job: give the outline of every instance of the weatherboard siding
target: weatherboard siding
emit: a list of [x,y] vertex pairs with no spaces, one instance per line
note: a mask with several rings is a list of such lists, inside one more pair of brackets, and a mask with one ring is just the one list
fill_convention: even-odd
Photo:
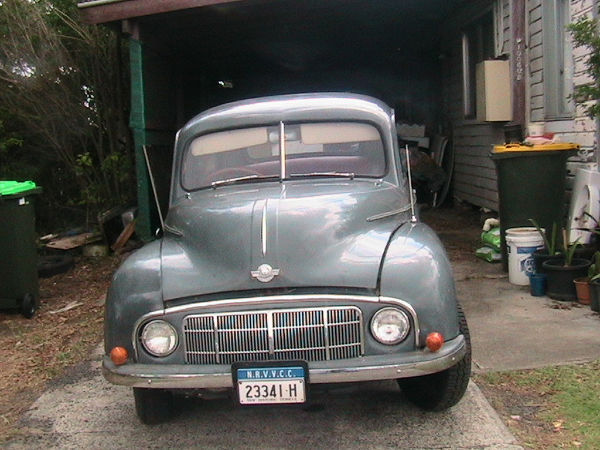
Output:
[[[449,20],[444,32],[444,47],[443,52],[445,56],[443,75],[444,107],[446,116],[451,124],[451,130],[455,162],[453,180],[453,192],[456,199],[494,210],[498,209],[497,180],[494,164],[489,155],[493,145],[503,142],[503,123],[481,122],[471,119],[465,119],[463,111],[461,32],[465,26],[493,6],[493,1],[475,1]],[[503,19],[496,22],[499,29],[497,39],[502,39],[502,45],[497,45],[496,52],[506,55],[510,48],[510,1],[504,1],[500,12]]]
[[[570,188],[577,168],[590,166],[597,160],[594,151],[596,144],[595,122],[585,114],[584,107],[580,105],[576,105],[572,114],[568,117],[557,119],[549,119],[544,108],[545,98],[543,65],[544,55],[542,0],[529,0],[529,7],[530,22],[528,40],[530,67],[529,73],[530,79],[529,94],[531,122],[543,122],[546,131],[557,134],[561,141],[578,143],[582,148],[577,155],[569,159],[567,166],[568,174],[566,187]],[[570,0],[570,21],[572,22],[583,16],[596,16],[600,2],[592,0]],[[573,86],[581,85],[590,80],[585,74],[583,59],[588,52],[583,48],[573,48],[571,63],[573,67]]]
[[[454,195],[457,199],[494,210],[498,209],[497,181],[494,165],[488,155],[493,145],[503,143],[503,122],[489,123],[465,119],[463,113],[461,30],[492,3],[487,1],[477,1],[471,3],[449,20],[444,32],[443,95],[444,112],[450,124],[455,155],[454,180]],[[526,102],[528,111],[526,116],[529,122],[543,122],[546,131],[556,133],[563,142],[574,142],[581,145],[580,153],[569,160],[567,186],[571,187],[576,168],[588,166],[596,161],[595,152],[597,136],[595,121],[586,116],[583,106],[577,105],[571,116],[559,119],[547,119],[545,110],[544,61],[544,22],[542,0],[528,0],[526,4],[527,18],[527,57],[525,63],[527,82]],[[496,39],[502,39],[502,45],[497,44],[497,54],[509,57],[512,44],[511,31],[510,0],[503,0],[501,8],[496,8],[496,13],[502,16],[495,19],[501,32],[497,30]],[[569,4],[571,22],[584,15],[597,16],[600,0],[570,0]],[[586,50],[574,48],[572,53],[573,81],[575,86],[588,82],[583,61]]]

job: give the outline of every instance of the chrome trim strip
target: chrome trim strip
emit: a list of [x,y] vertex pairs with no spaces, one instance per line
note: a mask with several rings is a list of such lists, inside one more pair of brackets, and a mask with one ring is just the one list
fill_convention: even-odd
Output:
[[365,221],[370,222],[378,220],[389,217],[409,211],[411,209],[410,205],[408,205],[404,207],[399,209],[393,210],[379,214],[374,215],[367,218]]
[[[329,316],[328,318],[329,311],[325,310],[327,311],[323,311],[324,336],[325,340],[326,360],[331,360],[330,339],[329,332],[330,334],[329,325]],[[362,316],[362,312],[360,312],[360,316]]]
[[282,181],[286,178],[286,161],[285,138],[285,133],[284,124],[282,120],[279,124],[279,129],[280,159],[281,164],[280,175]]
[[274,333],[273,326],[273,315],[271,314],[267,314],[267,331],[268,347],[269,355],[274,355],[275,353]]
[[[310,382],[315,384],[324,383],[353,382],[403,378],[426,375],[444,370],[454,365],[462,359],[467,351],[465,338],[462,334],[456,338],[447,342],[439,354],[433,354],[426,350],[413,352],[403,361],[403,355],[379,355],[379,357],[366,357],[354,359],[355,365],[343,366],[318,367],[320,364],[309,364],[309,372]],[[170,366],[138,364],[128,364],[116,367],[106,355],[103,359],[102,370],[104,376],[110,383],[134,387],[171,388],[231,388],[233,384],[229,366],[210,366],[214,371],[203,373],[190,372],[200,367],[177,365]],[[381,356],[397,360],[388,364],[381,361]],[[420,360],[411,360],[410,356],[418,356]],[[341,360],[351,364],[353,360]],[[187,374],[183,369],[191,370]]]
[[218,329],[218,320],[217,315],[213,316],[213,331],[215,350],[218,363],[219,361],[220,363],[220,348],[219,344],[217,331]]
[[184,234],[183,232],[176,228],[172,226],[165,223],[163,227],[164,231],[165,231],[173,235],[178,237],[182,237]]
[[265,257],[267,253],[267,216],[266,211],[267,213],[267,207],[268,199],[266,199],[263,206],[262,210],[261,231],[262,252],[262,256]]
[[212,308],[221,308],[231,306],[236,306],[259,305],[267,303],[272,304],[282,304],[296,301],[300,298],[305,301],[322,302],[340,302],[349,301],[375,303],[388,303],[400,306],[410,313],[415,329],[415,345],[418,349],[421,345],[419,320],[416,312],[412,306],[407,302],[403,300],[391,297],[381,296],[359,296],[328,294],[308,294],[306,295],[288,295],[246,298],[216,300],[204,302],[198,302],[159,310],[148,313],[140,317],[134,325],[132,336],[132,343],[136,359],[137,361],[137,348],[136,341],[137,331],[143,323],[155,317],[164,316],[194,310],[200,310]]

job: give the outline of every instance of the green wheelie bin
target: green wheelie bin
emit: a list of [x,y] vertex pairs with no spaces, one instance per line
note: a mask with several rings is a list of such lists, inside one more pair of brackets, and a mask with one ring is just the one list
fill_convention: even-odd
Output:
[[565,210],[566,164],[568,157],[573,156],[579,148],[579,144],[567,143],[554,143],[550,144],[528,146],[519,144],[496,145],[490,155],[496,167],[499,203],[499,214],[501,233],[502,262],[504,271],[508,271],[506,240],[506,230],[515,227],[529,227],[533,226],[529,219],[533,219],[550,234],[554,222],[559,228],[563,226]]
[[37,252],[35,240],[35,216],[32,195],[40,193],[42,189],[33,182],[0,181],[0,308],[18,308],[25,317],[32,318],[39,304],[39,289],[37,269]]

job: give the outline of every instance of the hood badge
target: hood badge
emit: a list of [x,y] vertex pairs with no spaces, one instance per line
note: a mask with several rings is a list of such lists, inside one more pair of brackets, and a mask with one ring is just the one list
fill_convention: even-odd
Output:
[[268,264],[261,264],[256,271],[251,271],[251,276],[261,282],[266,283],[271,281],[275,276],[279,275],[280,271],[279,269],[274,269]]

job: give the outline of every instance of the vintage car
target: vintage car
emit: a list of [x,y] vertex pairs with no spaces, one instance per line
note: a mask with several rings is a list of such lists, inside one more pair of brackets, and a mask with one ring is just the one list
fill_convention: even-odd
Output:
[[437,236],[415,217],[404,154],[397,143],[393,110],[371,97],[348,94],[304,94],[246,100],[213,108],[193,118],[177,133],[169,210],[164,223],[164,235],[131,255],[115,273],[106,301],[104,375],[112,383],[133,387],[137,414],[143,423],[157,423],[168,419],[173,408],[173,394],[230,389],[240,405],[288,404],[308,402],[311,384],[397,379],[406,398],[426,410],[445,410],[460,401],[469,381],[471,366],[469,333],[464,315],[457,301],[450,263]]

